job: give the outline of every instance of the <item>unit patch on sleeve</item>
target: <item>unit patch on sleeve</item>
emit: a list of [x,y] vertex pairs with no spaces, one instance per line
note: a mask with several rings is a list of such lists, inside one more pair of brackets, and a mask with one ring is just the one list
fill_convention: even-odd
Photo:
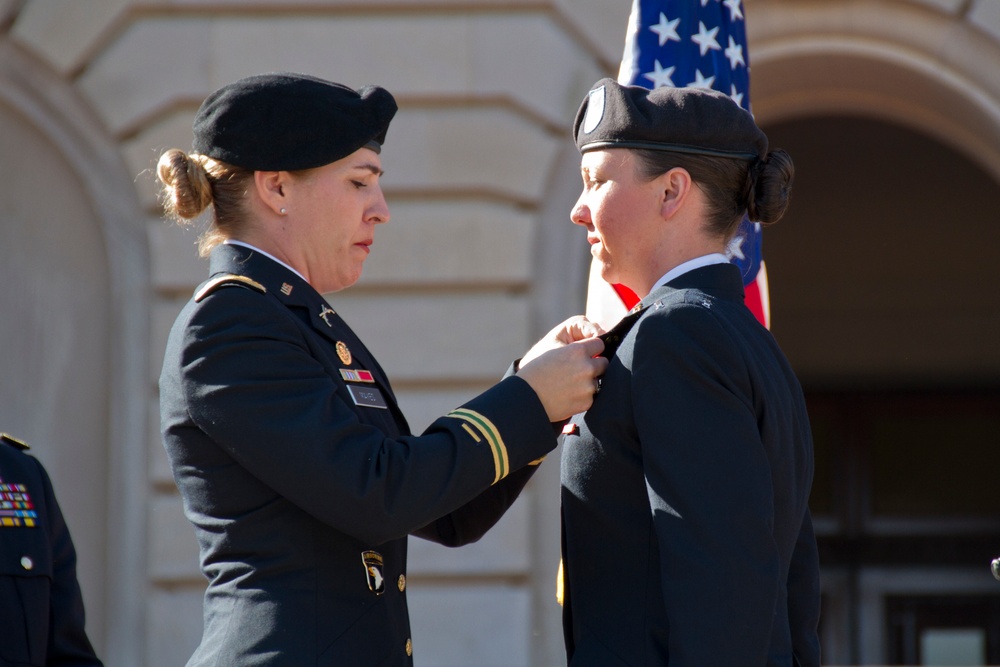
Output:
[[361,554],[365,569],[367,581],[369,589],[377,595],[383,594],[385,590],[384,583],[384,575],[383,568],[384,564],[382,555],[374,551],[365,551]]

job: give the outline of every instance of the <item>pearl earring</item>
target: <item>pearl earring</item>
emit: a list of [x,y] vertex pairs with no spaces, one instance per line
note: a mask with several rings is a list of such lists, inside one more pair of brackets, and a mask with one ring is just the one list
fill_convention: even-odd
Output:
[[286,208],[280,208],[280,213],[282,214],[286,214]]

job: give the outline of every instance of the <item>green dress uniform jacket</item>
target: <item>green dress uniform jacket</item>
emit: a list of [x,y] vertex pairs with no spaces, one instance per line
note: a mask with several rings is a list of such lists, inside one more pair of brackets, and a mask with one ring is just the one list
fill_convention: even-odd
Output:
[[162,434],[173,473],[200,545],[202,569],[207,578],[203,640],[188,665],[404,666],[412,664],[405,577],[408,533],[454,547],[477,540],[502,516],[534,471],[532,463],[556,447],[556,435],[537,396],[526,382],[514,375],[435,422],[420,436],[412,436],[382,369],[354,333],[313,288],[292,271],[260,253],[238,245],[220,245],[211,252],[211,278],[180,313],[169,336],[160,382]]
[[84,605],[76,574],[76,552],[46,471],[35,458],[22,451],[26,445],[0,433],[0,667],[43,667],[53,665],[72,667],[100,667],[101,661],[97,658],[85,632]]
[[564,632],[570,667],[668,666],[673,667],[813,667],[818,665],[819,578],[817,552],[807,505],[813,472],[811,431],[800,385],[773,338],[744,305],[741,275],[733,265],[719,264],[692,270],[650,293],[608,338],[618,345],[591,410],[574,418],[565,430],[561,460],[564,580]]

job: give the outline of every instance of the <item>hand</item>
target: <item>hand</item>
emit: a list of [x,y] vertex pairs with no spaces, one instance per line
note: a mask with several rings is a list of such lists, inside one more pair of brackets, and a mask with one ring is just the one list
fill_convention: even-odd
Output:
[[604,343],[598,338],[588,338],[567,343],[543,353],[520,367],[518,375],[527,382],[537,394],[551,422],[559,422],[575,414],[586,411],[592,404],[594,395],[600,387],[598,378],[605,372],[609,362],[603,357],[597,356],[603,351]]
[[573,342],[590,338],[594,338],[604,333],[600,325],[589,320],[585,316],[579,315],[568,319],[554,328],[534,345],[521,359],[519,367],[523,367],[547,351],[561,347]]

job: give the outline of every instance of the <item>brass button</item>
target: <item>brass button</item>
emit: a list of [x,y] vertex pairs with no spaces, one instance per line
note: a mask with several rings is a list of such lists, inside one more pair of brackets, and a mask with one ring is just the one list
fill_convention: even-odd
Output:
[[406,585],[406,579],[404,574],[400,574],[397,581],[397,586],[400,592],[405,591]]
[[408,638],[405,645],[405,650],[406,654],[408,657],[412,657],[412,644],[411,639]]
[[29,570],[33,569],[34,564],[31,558],[27,556],[23,556],[20,560],[20,564],[25,570]]

